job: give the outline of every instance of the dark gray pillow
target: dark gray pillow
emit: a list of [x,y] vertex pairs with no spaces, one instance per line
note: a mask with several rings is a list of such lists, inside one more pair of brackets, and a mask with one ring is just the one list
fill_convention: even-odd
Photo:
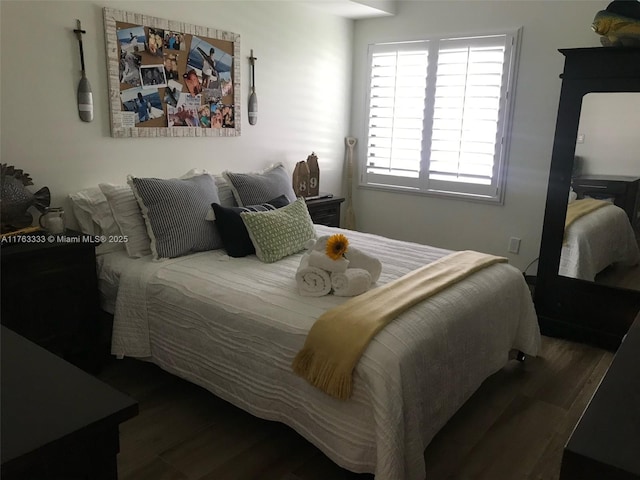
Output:
[[284,194],[290,203],[295,201],[296,197],[292,187],[292,179],[281,162],[261,173],[234,173],[227,171],[223,172],[223,176],[228,183],[232,190],[235,198],[239,206],[257,205],[268,201]]
[[215,181],[211,175],[205,174],[185,179],[166,179],[129,177],[129,183],[140,205],[151,241],[151,249],[155,259],[177,257],[195,252],[222,248],[222,241],[213,223],[205,219],[212,203],[220,203]]
[[274,210],[290,204],[284,194],[268,202],[257,205],[242,207],[226,207],[214,203],[212,206],[215,216],[215,223],[220,235],[225,249],[230,257],[244,257],[255,253],[255,249],[248,232],[240,215],[243,212],[252,212]]

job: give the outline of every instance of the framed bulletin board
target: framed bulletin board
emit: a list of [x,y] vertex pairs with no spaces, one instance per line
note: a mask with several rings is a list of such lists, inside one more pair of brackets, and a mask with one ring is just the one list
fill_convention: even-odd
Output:
[[216,137],[239,136],[241,131],[240,86],[240,35],[212,28],[198,26],[110,8],[103,8],[106,42],[111,131],[113,137],[193,137],[207,136]]

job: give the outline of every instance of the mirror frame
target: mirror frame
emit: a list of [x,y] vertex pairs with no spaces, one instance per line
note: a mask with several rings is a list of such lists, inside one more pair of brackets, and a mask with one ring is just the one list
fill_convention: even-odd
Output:
[[569,191],[571,181],[583,96],[589,93],[624,92],[640,92],[640,48],[597,47],[559,50],[565,57],[565,61],[551,163],[534,299],[542,334],[568,338],[616,350],[640,309],[640,291],[616,288],[558,275]]

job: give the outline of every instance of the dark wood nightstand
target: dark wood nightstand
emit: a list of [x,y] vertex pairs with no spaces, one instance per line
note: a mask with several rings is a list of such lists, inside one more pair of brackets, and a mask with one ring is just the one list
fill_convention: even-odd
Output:
[[307,207],[314,223],[334,227],[340,227],[340,219],[341,203],[344,202],[344,198],[332,196],[333,197],[327,197],[315,199],[306,199]]
[[572,186],[578,197],[583,198],[586,196],[599,199],[613,198],[614,204],[625,210],[633,226],[640,229],[640,177],[628,176],[606,175],[586,175],[577,177],[572,180]]
[[96,244],[91,238],[68,230],[65,234],[51,236],[44,233],[25,235],[23,239],[4,238],[0,247],[1,263],[1,323],[16,332],[58,355],[87,370],[98,371],[99,365],[97,313],[99,309],[95,253]]

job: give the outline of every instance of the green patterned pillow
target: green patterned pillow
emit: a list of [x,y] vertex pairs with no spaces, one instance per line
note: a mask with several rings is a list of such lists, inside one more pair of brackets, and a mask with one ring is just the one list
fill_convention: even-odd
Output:
[[304,199],[300,198],[294,202],[277,210],[260,212],[244,212],[240,213],[256,251],[257,258],[266,263],[271,263],[285,257],[303,250],[307,241],[316,237],[315,230]]

